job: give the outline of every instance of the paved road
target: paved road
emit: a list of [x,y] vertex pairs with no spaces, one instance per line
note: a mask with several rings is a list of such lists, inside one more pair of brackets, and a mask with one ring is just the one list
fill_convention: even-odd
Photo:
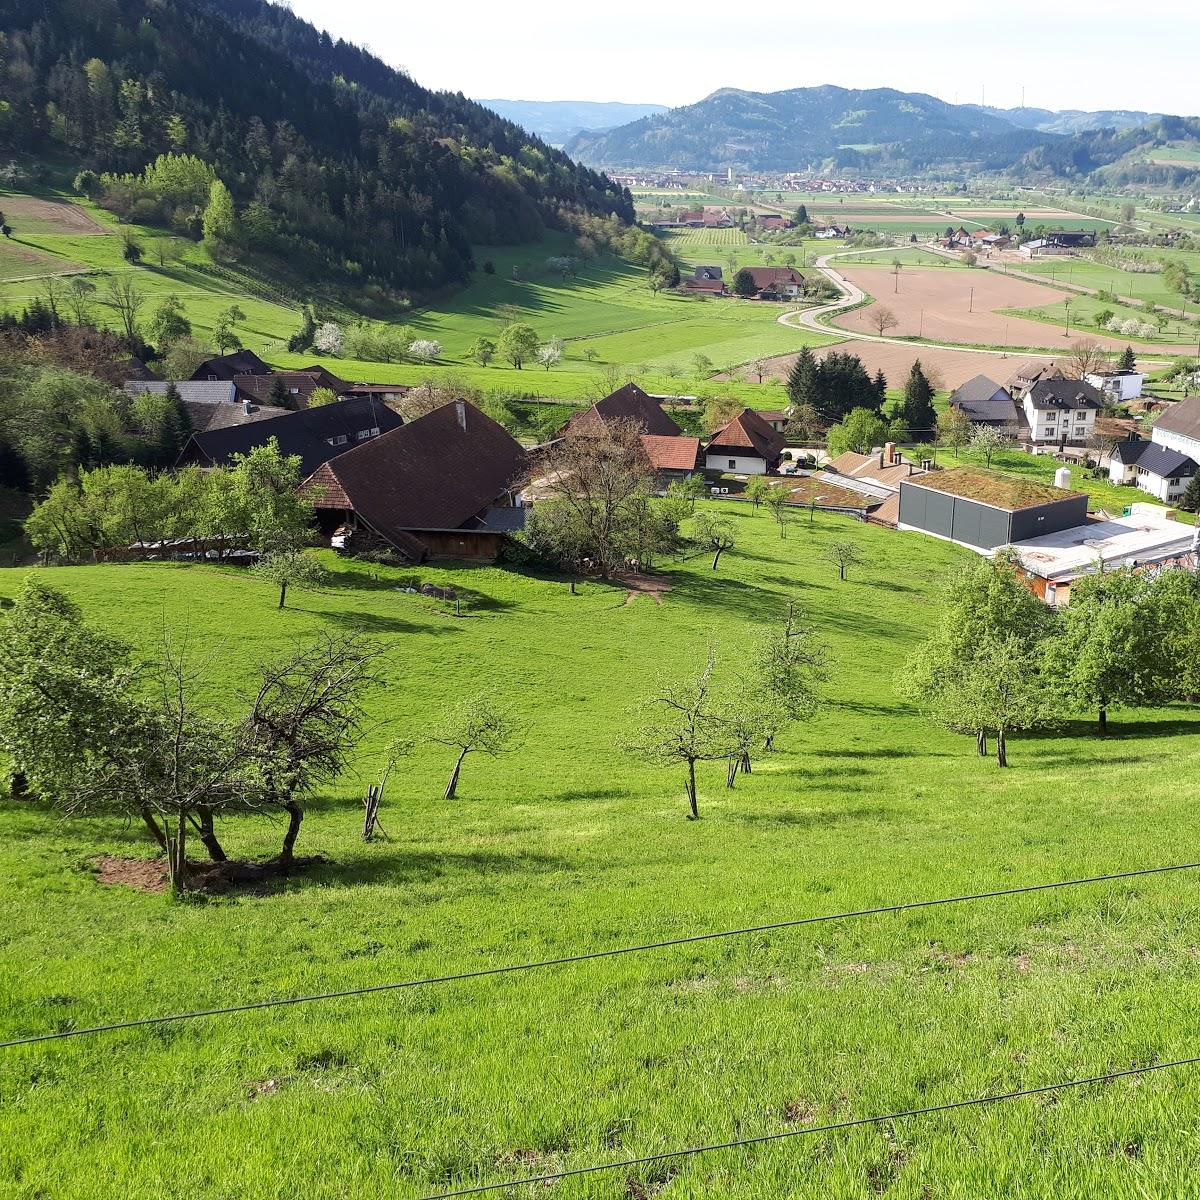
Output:
[[[785,312],[778,319],[779,323],[795,328],[803,328],[829,336],[840,336],[847,340],[865,341],[899,345],[914,349],[935,349],[963,353],[986,354],[1004,358],[1015,357],[1012,349],[980,349],[953,344],[940,343],[877,335],[821,324],[819,319],[853,307],[864,299],[864,292],[830,265],[831,260],[879,252],[877,248],[868,250],[844,251],[821,255],[813,265],[842,293],[839,300],[812,308]],[[1020,351],[1018,355],[1021,359],[1032,358],[1055,359],[1054,353]]]

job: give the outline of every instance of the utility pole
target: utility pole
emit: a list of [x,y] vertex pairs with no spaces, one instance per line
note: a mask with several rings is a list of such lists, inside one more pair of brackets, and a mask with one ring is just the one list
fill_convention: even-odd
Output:
[[974,290],[972,286],[970,289],[969,302],[969,307],[968,309],[969,313],[973,313],[973,292]]

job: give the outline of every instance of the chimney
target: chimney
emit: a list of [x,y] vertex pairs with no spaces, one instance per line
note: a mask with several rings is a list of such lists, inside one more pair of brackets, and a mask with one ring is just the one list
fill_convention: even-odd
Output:
[[1060,489],[1069,490],[1071,486],[1071,473],[1069,467],[1060,467],[1055,471],[1054,480],[1054,486]]
[[248,415],[252,413],[253,407],[251,400],[245,398],[243,405],[244,413]]
[[884,448],[883,457],[881,463],[882,467],[892,465],[897,461],[897,450],[896,443],[892,442],[886,442]]
[[467,428],[465,401],[460,400],[455,402],[455,408],[458,423],[461,429],[465,432]]

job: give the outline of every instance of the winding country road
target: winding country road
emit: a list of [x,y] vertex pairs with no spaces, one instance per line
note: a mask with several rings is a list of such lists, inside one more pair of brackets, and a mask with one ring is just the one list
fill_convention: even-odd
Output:
[[[879,247],[862,250],[841,251],[823,255],[817,258],[814,265],[841,293],[841,299],[812,308],[791,310],[780,314],[778,323],[795,328],[801,328],[827,336],[839,336],[845,339],[897,345],[912,349],[930,349],[962,353],[994,355],[1003,358],[1015,357],[1012,349],[982,349],[953,344],[878,335],[821,324],[820,319],[854,307],[866,299],[864,291],[829,265],[831,260],[851,257],[863,254],[879,254]],[[1057,356],[1050,352],[1029,352],[1019,351],[1020,358],[1041,358],[1052,360]]]

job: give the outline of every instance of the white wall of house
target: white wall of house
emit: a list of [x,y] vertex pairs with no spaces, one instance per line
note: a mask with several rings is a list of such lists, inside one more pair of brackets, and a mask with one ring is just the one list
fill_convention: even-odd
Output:
[[767,474],[767,463],[761,457],[747,456],[737,456],[721,453],[717,454],[706,453],[706,465],[707,469],[730,473],[756,475]]
[[1142,393],[1145,375],[1137,372],[1110,374],[1093,373],[1085,376],[1085,380],[1116,402],[1120,403],[1140,397]]
[[1109,465],[1109,481],[1119,485],[1132,485],[1167,504],[1177,503],[1186,489],[1189,477],[1165,477],[1134,464],[1127,464],[1111,459]]
[[1084,441],[1091,436],[1094,430],[1095,411],[1091,408],[1042,410],[1034,407],[1027,395],[1023,403],[1023,408],[1034,442],[1056,444],[1064,440],[1068,442]]
[[1190,437],[1156,427],[1151,427],[1151,440],[1156,443],[1165,447],[1185,454],[1194,460],[1200,462],[1200,438]]

